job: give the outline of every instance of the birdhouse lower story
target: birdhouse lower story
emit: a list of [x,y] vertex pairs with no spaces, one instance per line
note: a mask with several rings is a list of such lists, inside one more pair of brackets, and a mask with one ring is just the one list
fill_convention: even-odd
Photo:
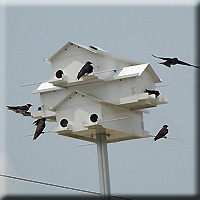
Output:
[[[143,121],[143,113],[139,111],[130,111],[129,109],[110,104],[104,102],[99,99],[95,98],[80,92],[74,91],[66,98],[63,101],[59,103],[53,108],[55,115],[56,126],[53,128],[53,132],[59,133],[57,134],[61,135],[71,137],[88,141],[95,142],[96,140],[96,135],[103,132],[107,134],[107,142],[117,142],[123,140],[135,139],[137,138],[148,137],[148,132],[144,130]],[[45,116],[53,119],[51,114],[50,116]],[[39,111],[38,114],[43,111]]]
[[[107,135],[107,142],[116,142],[124,140],[148,137],[148,132],[144,130],[143,119],[143,109],[158,106],[156,105],[167,103],[167,100],[161,97],[156,97],[155,95],[142,92],[138,94],[134,83],[135,79],[134,78],[131,84],[131,78],[126,78],[125,80],[115,79],[109,82],[98,82],[98,86],[94,83],[89,85],[85,84],[78,85],[74,85],[71,87],[59,87],[47,82],[41,84],[35,92],[40,93],[41,107],[43,109],[31,113],[34,118],[40,118],[44,117],[48,119],[48,121],[52,121],[56,122],[56,125],[52,131],[61,135],[94,142],[96,141],[96,135],[104,131]],[[78,89],[80,90],[73,90]]]

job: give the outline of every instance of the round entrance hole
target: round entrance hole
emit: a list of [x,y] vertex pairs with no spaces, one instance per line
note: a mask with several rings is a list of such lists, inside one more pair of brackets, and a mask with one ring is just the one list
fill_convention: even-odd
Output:
[[97,122],[98,116],[97,114],[92,114],[90,117],[90,119],[93,123],[96,122]]
[[60,121],[60,125],[63,127],[66,127],[68,124],[68,120],[67,119],[63,119]]
[[63,73],[64,74],[62,70],[58,70],[56,73],[56,77],[58,78],[62,78]]

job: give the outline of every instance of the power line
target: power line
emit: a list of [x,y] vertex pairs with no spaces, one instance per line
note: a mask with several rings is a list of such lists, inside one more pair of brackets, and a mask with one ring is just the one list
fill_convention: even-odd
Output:
[[[50,183],[34,180],[29,179],[25,178],[18,177],[4,174],[0,174],[1,177],[12,179],[19,180],[27,182],[39,184],[48,186],[60,188],[65,189],[72,190],[85,193],[96,195],[100,196],[101,194],[97,192],[81,189],[76,188],[72,187],[66,186]],[[129,198],[117,196],[113,195],[110,196],[113,198],[125,200],[134,200]]]

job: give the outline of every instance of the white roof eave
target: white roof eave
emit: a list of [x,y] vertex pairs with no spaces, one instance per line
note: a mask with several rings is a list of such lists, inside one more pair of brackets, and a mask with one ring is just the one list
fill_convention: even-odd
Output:
[[37,94],[35,93],[40,93],[47,92],[55,90],[63,89],[63,88],[56,86],[55,87],[52,83],[46,82],[42,83],[41,83],[39,87],[31,93]]
[[126,58],[116,55],[109,53],[102,49],[93,45],[90,45],[96,48],[97,50],[91,48],[90,46],[88,47],[81,45],[70,41],[66,44],[55,53],[49,58],[48,59],[44,59],[45,62],[51,62],[53,58],[54,58],[61,52],[70,45],[73,45],[71,44],[78,46],[91,52],[97,54],[115,59],[124,61],[129,63],[133,65],[143,64],[140,62],[136,61]]
[[81,45],[78,44],[70,41],[62,47],[55,53],[49,58],[48,59],[44,59],[45,62],[51,62],[51,60],[55,57],[66,48],[70,45],[75,45],[87,50],[93,52],[94,53],[98,53],[96,51],[85,46]]

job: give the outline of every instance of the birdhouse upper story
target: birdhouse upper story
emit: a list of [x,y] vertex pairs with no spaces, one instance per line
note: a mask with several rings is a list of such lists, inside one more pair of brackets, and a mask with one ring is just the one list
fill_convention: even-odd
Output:
[[[105,51],[98,47],[92,46],[87,47],[71,42],[69,42],[65,45],[53,55],[49,59],[45,59],[46,62],[50,62],[52,70],[48,83],[51,83],[55,86],[68,88],[72,88],[79,91],[85,92],[104,100],[110,103],[120,104],[128,101],[128,99],[134,100],[140,94],[144,93],[144,89],[155,89],[155,84],[162,82],[152,68],[149,63],[143,64],[135,61],[111,54]],[[93,72],[87,76],[83,76],[80,80],[77,80],[77,75],[80,70],[87,61],[91,61],[94,68]],[[112,96],[108,95],[112,90]]]
[[[144,89],[155,89],[157,83],[162,82],[149,63],[141,63],[124,58],[108,53],[100,48],[93,46],[87,47],[69,42],[49,58],[44,61],[50,62],[52,69],[50,77],[47,81],[41,84],[34,93],[40,93],[41,106],[42,110],[38,111],[32,113],[33,117],[38,118],[45,117],[50,120],[57,122],[54,132],[64,135],[92,141],[95,139],[87,135],[93,135],[101,127],[107,133],[112,136],[109,138],[110,142],[123,140],[126,138],[134,138],[147,137],[148,133],[144,131],[143,122],[143,113],[142,109],[148,108],[167,103],[167,99],[160,96],[157,97],[153,94],[144,93]],[[87,75],[84,75],[77,81],[77,74],[87,61],[91,61],[93,68],[93,72]]]
[[100,48],[93,46],[86,47],[72,42],[69,42],[65,45],[53,55],[48,59],[43,59],[47,62],[51,63],[52,70],[50,80],[53,79],[57,80],[59,72],[63,73],[63,77],[69,83],[78,81],[77,80],[77,74],[82,66],[88,61],[91,61],[94,68],[94,73],[92,74],[96,76],[100,79],[106,80],[107,79],[111,78],[113,75],[114,71],[122,68],[126,66],[133,66],[141,63],[134,61],[117,56],[114,55],[107,52]]

